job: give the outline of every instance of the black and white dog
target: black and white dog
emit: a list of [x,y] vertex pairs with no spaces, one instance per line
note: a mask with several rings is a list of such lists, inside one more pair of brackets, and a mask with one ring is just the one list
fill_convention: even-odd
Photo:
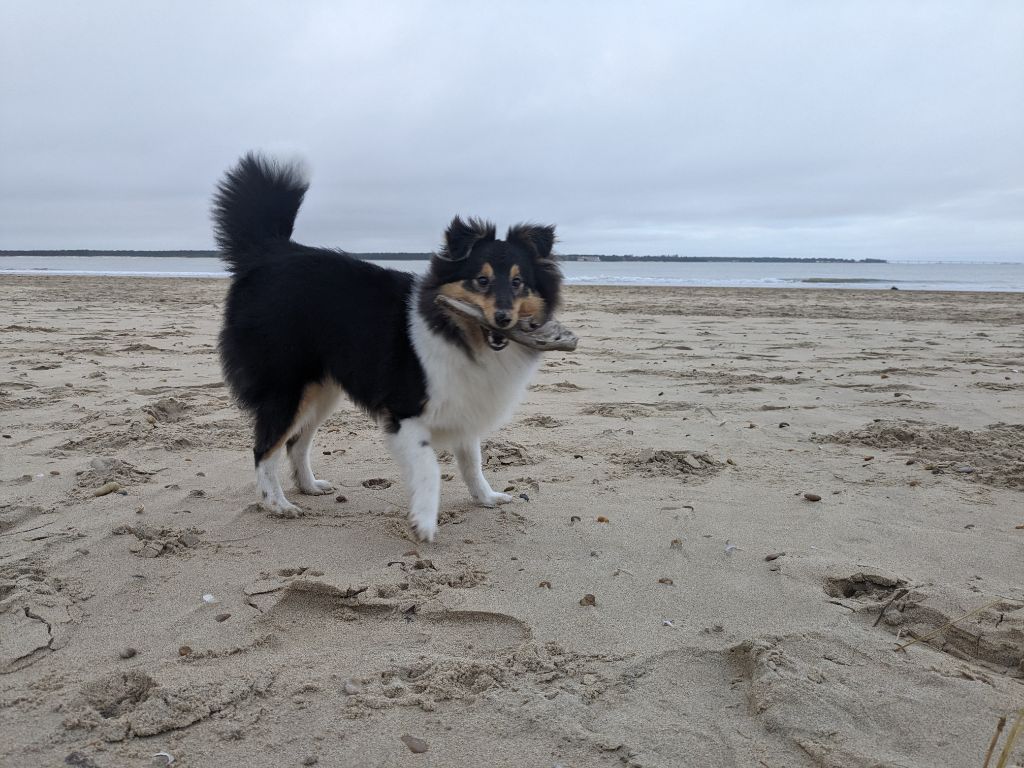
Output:
[[330,416],[343,392],[380,422],[389,448],[401,468],[410,496],[409,520],[417,536],[429,541],[436,535],[441,474],[435,450],[451,449],[472,497],[485,507],[510,502],[512,497],[492,490],[481,470],[480,438],[508,419],[540,362],[538,353],[437,307],[435,297],[442,293],[478,305],[494,328],[510,328],[528,315],[541,323],[558,307],[562,275],[552,255],[555,227],[520,224],[509,229],[505,241],[496,239],[493,223],[455,217],[445,233],[445,242],[423,278],[377,266],[338,251],[302,246],[289,238],[308,183],[298,169],[249,153],[227,174],[215,193],[213,213],[217,243],[232,275],[219,342],[225,378],[242,407],[254,417],[256,479],[263,503],[280,512],[297,511],[285,497],[276,473],[283,451],[288,454],[300,492],[317,496],[334,490],[328,482],[314,478],[309,453],[316,430]]

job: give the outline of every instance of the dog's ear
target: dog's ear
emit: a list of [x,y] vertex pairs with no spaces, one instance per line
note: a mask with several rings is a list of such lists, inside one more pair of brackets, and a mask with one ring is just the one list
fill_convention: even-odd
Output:
[[561,285],[563,277],[556,258],[552,252],[555,241],[555,226],[519,224],[508,229],[506,241],[516,243],[532,254],[534,266],[534,286],[545,301],[548,318],[559,307],[561,298]]
[[465,222],[460,216],[455,216],[445,232],[445,244],[438,256],[447,261],[460,261],[468,257],[473,247],[479,242],[494,241],[496,236],[495,224],[474,217]]
[[507,241],[517,243],[533,253],[536,260],[551,260],[552,252],[555,241],[555,226],[550,226],[521,223],[509,228],[506,238]]

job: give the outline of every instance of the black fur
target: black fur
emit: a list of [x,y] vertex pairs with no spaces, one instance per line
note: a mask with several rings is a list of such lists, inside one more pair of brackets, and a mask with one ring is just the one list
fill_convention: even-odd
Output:
[[[249,153],[227,174],[214,195],[213,214],[217,242],[232,273],[219,345],[225,378],[242,407],[255,417],[254,457],[257,463],[290,432],[305,386],[330,379],[338,383],[355,403],[397,429],[399,421],[421,414],[427,399],[427,382],[408,332],[408,308],[417,284],[412,275],[361,261],[339,251],[303,246],[290,240],[297,211],[308,186],[298,169]],[[483,261],[519,264],[524,283],[543,297],[552,312],[558,303],[558,268],[552,258],[553,228],[521,225],[510,230],[509,242],[496,241],[494,225],[471,218],[467,223],[456,217],[448,228],[444,248],[432,259],[430,271],[421,284],[417,306],[433,328],[468,351],[470,347],[460,328],[433,304],[438,288],[448,282],[474,279]]]

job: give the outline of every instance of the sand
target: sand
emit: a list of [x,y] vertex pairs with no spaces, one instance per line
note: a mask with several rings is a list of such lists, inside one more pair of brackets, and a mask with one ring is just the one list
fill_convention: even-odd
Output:
[[[439,540],[430,546],[411,541],[404,517],[404,493],[375,426],[348,405],[328,423],[316,442],[314,469],[339,491],[317,499],[288,493],[305,511],[297,519],[277,519],[256,506],[248,427],[222,385],[215,349],[225,281],[6,276],[0,290],[0,760],[3,766],[150,766],[174,757],[176,766],[804,766],[979,767],[998,719],[1024,706],[1024,302],[1020,295],[842,291],[571,288],[562,318],[582,339],[576,353],[550,353],[517,416],[486,446],[487,475],[517,501],[497,510],[475,508],[447,462]],[[982,606],[986,608],[902,652],[895,647]],[[1009,763],[1024,764],[1024,743]]]

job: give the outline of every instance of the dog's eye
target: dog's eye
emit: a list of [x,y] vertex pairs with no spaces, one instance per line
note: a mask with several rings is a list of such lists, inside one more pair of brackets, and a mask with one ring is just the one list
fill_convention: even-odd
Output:
[[485,276],[481,276],[476,279],[477,284],[482,288],[484,288],[488,286],[490,282],[489,278]]
[[519,289],[523,283],[522,279],[518,277],[514,277],[511,281],[511,284],[514,289]]

